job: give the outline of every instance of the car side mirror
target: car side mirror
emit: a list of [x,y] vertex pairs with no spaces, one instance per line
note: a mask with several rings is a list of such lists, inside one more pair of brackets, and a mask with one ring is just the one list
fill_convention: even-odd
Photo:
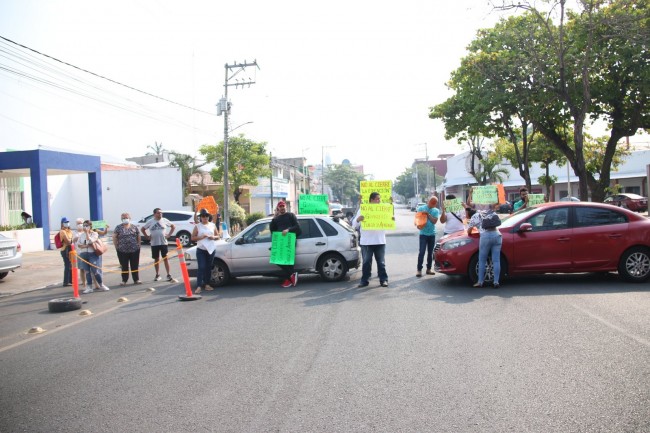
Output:
[[236,246],[237,245],[242,245],[246,243],[244,238],[243,237],[241,237],[239,238],[235,241]]
[[529,223],[523,223],[519,226],[518,231],[521,232],[528,232],[533,230],[533,228],[531,224]]

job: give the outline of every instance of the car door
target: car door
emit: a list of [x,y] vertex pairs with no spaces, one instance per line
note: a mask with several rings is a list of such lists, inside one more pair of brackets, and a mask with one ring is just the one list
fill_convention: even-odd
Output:
[[277,266],[269,263],[270,257],[271,240],[270,221],[261,221],[249,227],[236,242],[232,243],[231,250],[231,258],[229,262],[229,266],[232,274],[262,274],[270,272],[274,272],[278,270]]
[[313,218],[300,218],[299,223],[302,233],[297,239],[295,268],[298,270],[310,269],[315,267],[315,262],[322,252],[326,251],[328,247],[328,242],[327,238],[320,229]]
[[626,246],[624,240],[627,234],[629,225],[627,217],[621,212],[614,208],[610,209],[585,206],[575,208],[575,223],[572,241],[572,254],[574,265],[577,271],[589,271],[593,269],[609,268],[615,269],[622,253]]
[[515,232],[512,241],[512,257],[509,257],[509,267],[511,272],[560,272],[570,270],[572,266],[571,255],[571,248],[572,230],[569,226],[569,209],[565,207],[556,207],[545,209],[536,213],[521,223],[531,223],[533,231]]

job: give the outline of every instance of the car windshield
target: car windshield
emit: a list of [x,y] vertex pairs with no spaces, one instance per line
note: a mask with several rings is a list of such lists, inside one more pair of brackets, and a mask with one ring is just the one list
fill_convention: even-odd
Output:
[[502,222],[502,227],[512,227],[518,224],[523,220],[527,218],[529,213],[536,210],[538,207],[527,207],[507,217],[501,218]]
[[347,221],[345,218],[341,217],[332,217],[331,220],[337,223],[342,226],[345,230],[349,232],[354,233],[355,231]]

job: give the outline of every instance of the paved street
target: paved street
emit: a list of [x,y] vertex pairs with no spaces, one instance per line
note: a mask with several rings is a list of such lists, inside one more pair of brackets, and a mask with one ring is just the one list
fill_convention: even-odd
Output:
[[[188,431],[243,432],[635,432],[650,431],[650,285],[623,284],[615,274],[512,278],[499,290],[470,288],[466,280],[438,275],[415,278],[417,237],[410,230],[413,213],[397,211],[399,233],[388,238],[387,259],[390,287],[382,288],[375,277],[368,288],[358,289],[359,271],[340,283],[328,285],[315,276],[301,277],[298,287],[283,289],[271,278],[242,278],[193,302],[178,302],[177,296],[184,293],[183,284],[156,283],[119,288],[117,275],[107,274],[112,291],[83,295],[93,316],[83,317],[76,313],[48,314],[46,301],[63,292],[62,288],[43,289],[0,298],[0,431],[5,432],[184,432]],[[48,330],[35,336],[25,332],[35,325]],[[126,296],[130,302],[116,303],[119,296]],[[4,280],[23,278],[16,272]],[[142,280],[152,281],[152,270]]]

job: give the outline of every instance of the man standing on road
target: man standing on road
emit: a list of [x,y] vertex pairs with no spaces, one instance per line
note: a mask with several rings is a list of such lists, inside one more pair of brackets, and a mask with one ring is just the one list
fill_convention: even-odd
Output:
[[[360,230],[360,242],[362,253],[362,276],[358,287],[365,287],[369,285],[369,280],[371,276],[373,254],[377,264],[379,280],[382,287],[388,287],[388,278],[385,265],[385,247],[386,241],[385,230],[364,230],[361,223],[364,219],[360,208],[353,220],[353,227]],[[369,203],[374,204],[378,204],[382,201],[379,192],[372,192],[369,197]]]
[[526,187],[521,187],[519,193],[520,191],[520,199],[514,203],[513,208],[513,212],[517,212],[519,210],[527,207],[528,203],[528,191]]
[[[144,236],[151,239],[151,249],[156,275],[153,281],[160,281],[159,268],[159,259],[161,255],[167,272],[167,281],[175,281],[170,273],[170,266],[168,260],[168,244],[167,237],[171,236],[175,230],[175,225],[162,216],[162,212],[160,208],[155,208],[153,212],[154,216],[142,226],[141,231]],[[151,235],[146,234],[148,229]],[[167,228],[169,228],[169,232],[166,233]]]
[[[297,238],[301,234],[301,230],[297,218],[294,213],[286,211],[286,204],[284,201],[280,201],[277,206],[276,210],[276,214],[273,218],[270,224],[270,232],[281,232],[284,237],[290,232],[295,233]],[[285,274],[285,280],[282,284],[282,288],[286,288],[292,286],[296,286],[298,280],[298,276],[297,272],[294,272],[294,265],[276,265],[282,268]]]
[[416,277],[422,277],[423,264],[425,252],[427,252],[427,266],[426,275],[435,275],[435,273],[432,269],[433,261],[433,252],[435,246],[436,224],[440,215],[440,211],[437,208],[438,201],[437,197],[432,196],[426,205],[423,205],[417,208],[417,212],[425,212],[427,215],[427,221],[424,227],[420,229],[419,238],[419,248]]

